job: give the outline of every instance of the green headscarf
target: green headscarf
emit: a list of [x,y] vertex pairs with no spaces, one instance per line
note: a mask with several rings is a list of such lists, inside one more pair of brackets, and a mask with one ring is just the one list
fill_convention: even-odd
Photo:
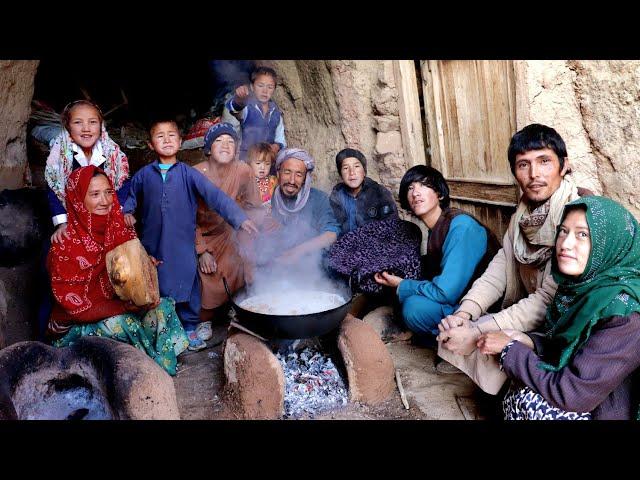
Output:
[[552,303],[548,308],[546,316],[547,334],[559,353],[558,365],[541,362],[538,367],[550,371],[558,371],[566,365],[574,354],[588,339],[594,326],[601,320],[614,316],[625,316],[640,310],[640,231],[638,223],[630,212],[613,200],[598,196],[586,196],[566,205],[562,218],[564,220],[568,212],[576,208],[586,208],[586,219],[590,230],[591,250],[584,273],[577,277],[567,276],[559,272],[555,252],[552,259],[552,274],[559,287]]

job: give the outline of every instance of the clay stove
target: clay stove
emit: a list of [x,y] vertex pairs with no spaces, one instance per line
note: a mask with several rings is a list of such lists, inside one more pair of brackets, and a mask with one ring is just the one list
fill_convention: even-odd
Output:
[[58,349],[39,342],[31,341],[17,343],[0,351],[0,419],[179,419],[175,389],[171,377],[147,355],[130,345],[99,337],[86,337],[78,340],[73,346]]
[[[224,370],[226,379],[224,398],[228,408],[236,418],[251,419],[280,419],[285,415],[285,392],[286,382],[282,364],[278,357],[274,342],[265,341],[247,333],[233,329],[226,342],[224,352]],[[370,325],[348,314],[342,322],[337,333],[336,347],[347,375],[346,381],[349,401],[372,405],[378,404],[389,398],[395,389],[394,368],[392,358],[376,332]],[[280,351],[280,359],[288,353]],[[303,341],[303,345],[309,345],[309,341]]]

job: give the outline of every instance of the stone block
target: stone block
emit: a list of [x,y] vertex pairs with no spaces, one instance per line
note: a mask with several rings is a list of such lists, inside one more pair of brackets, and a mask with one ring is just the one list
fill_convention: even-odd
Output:
[[151,358],[131,345],[100,337],[84,337],[71,346],[58,349],[39,342],[29,341],[17,343],[0,351],[0,419],[23,419],[27,418],[52,419],[145,419],[162,420],[180,419],[174,385],[170,376]]
[[398,131],[390,131],[388,132],[379,132],[377,135],[375,148],[377,153],[378,154],[382,155],[390,153],[396,153],[402,151],[402,142],[401,133]]
[[400,121],[399,117],[391,115],[385,115],[381,116],[375,116],[375,127],[377,131],[384,133],[394,131],[400,131]]
[[364,316],[363,321],[372,327],[376,332],[384,343],[392,341],[401,341],[408,340],[411,336],[411,332],[404,330],[400,324],[393,319],[393,308],[390,306],[381,306]]
[[238,332],[230,335],[226,342],[224,350],[224,370],[226,381],[224,392],[224,400],[233,416],[243,419],[280,419],[284,412],[285,379],[280,363],[265,343],[254,337],[244,333]]
[[342,355],[347,372],[348,380],[350,401],[371,405],[378,404],[389,398],[395,390],[395,368],[390,354],[372,326],[348,314],[341,325],[338,340],[338,347]]
[[399,112],[398,99],[397,100],[398,93],[396,89],[388,88],[379,89],[374,95],[373,100],[374,112],[379,115],[389,115],[398,116]]

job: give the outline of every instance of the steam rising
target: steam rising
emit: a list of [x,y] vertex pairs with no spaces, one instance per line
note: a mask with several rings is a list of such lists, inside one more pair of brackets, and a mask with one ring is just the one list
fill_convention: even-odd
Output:
[[267,233],[262,232],[254,242],[256,265],[253,281],[247,284],[247,295],[251,296],[272,293],[290,292],[292,301],[296,301],[294,292],[304,290],[313,290],[331,293],[338,293],[347,300],[351,297],[345,290],[344,282],[332,275],[324,265],[324,260],[321,250],[300,258],[291,265],[282,265],[275,259],[290,249],[320,234],[310,226],[303,223],[297,214],[289,220],[288,225],[274,232]]

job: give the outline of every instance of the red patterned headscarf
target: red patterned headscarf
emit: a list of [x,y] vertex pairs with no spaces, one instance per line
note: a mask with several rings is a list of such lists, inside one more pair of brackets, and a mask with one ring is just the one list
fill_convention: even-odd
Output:
[[48,328],[54,333],[63,333],[74,323],[91,323],[125,312],[124,303],[117,298],[109,280],[105,260],[106,253],[121,244],[136,237],[135,230],[126,226],[118,199],[114,190],[112,210],[106,215],[91,214],[84,205],[84,199],[95,171],[104,172],[93,165],[74,170],[69,177],[66,186],[66,198],[68,222],[66,227],[70,238],[63,238],[62,242],[53,244],[48,256],[47,264],[51,279],[53,293],[56,301]]

